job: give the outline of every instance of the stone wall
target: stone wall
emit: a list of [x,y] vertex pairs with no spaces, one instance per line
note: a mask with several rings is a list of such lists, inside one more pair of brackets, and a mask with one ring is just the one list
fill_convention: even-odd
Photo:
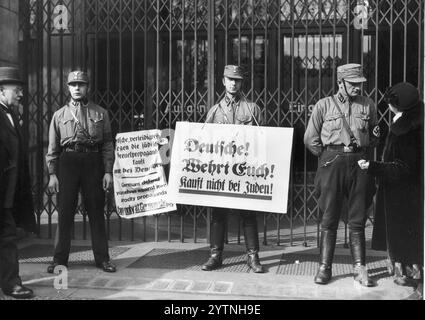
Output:
[[0,66],[18,66],[19,62],[18,47],[18,37],[19,27],[18,10],[19,0],[0,0],[0,40],[1,38],[0,47]]

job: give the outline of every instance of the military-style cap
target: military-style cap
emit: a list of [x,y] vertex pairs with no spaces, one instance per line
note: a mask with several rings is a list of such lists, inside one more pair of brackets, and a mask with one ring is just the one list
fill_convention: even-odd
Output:
[[230,78],[239,79],[243,80],[243,68],[239,66],[235,65],[226,65],[224,69],[223,77],[224,76]]
[[337,72],[337,77],[338,81],[343,80],[350,82],[356,83],[363,82],[367,81],[365,77],[363,75],[363,70],[360,64],[350,63],[351,64],[347,64],[339,66],[338,65]]
[[71,71],[68,76],[68,79],[67,84],[79,82],[80,83],[84,83],[88,84],[89,82],[88,76],[86,72],[77,70],[78,71]]

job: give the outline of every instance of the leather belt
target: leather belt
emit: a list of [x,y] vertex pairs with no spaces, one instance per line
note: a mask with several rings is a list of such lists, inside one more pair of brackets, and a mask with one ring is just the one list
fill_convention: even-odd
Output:
[[79,144],[74,144],[76,145],[70,145],[65,147],[65,152],[77,152],[84,153],[99,152],[99,150],[100,150],[98,145],[90,146],[83,145]]
[[347,153],[355,153],[364,152],[366,149],[362,147],[357,147],[341,145],[328,145],[327,147],[326,145],[326,150],[342,152]]

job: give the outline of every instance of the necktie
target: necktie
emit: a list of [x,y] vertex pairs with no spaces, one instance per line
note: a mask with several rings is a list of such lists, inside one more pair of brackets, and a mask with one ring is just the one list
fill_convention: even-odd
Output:
[[87,120],[87,108],[80,104],[79,111],[79,121],[81,121],[81,123],[86,130],[88,129]]
[[77,138],[80,142],[84,142],[89,138],[88,134],[87,115],[87,108],[79,101],[73,101],[73,105],[75,106],[76,110],[76,116],[78,120],[79,124],[78,126],[77,124]]
[[72,103],[75,107],[78,121],[80,122],[81,126],[87,129],[87,118],[86,113],[87,111],[85,106],[79,101],[73,101]]

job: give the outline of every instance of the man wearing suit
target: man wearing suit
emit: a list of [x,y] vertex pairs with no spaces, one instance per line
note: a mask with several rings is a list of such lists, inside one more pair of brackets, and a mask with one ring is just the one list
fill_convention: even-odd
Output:
[[4,294],[20,299],[30,298],[33,294],[32,290],[22,286],[19,271],[18,250],[15,242],[17,234],[17,226],[21,227],[27,231],[34,232],[36,227],[31,194],[27,155],[19,122],[15,112],[19,106],[23,96],[23,91],[18,69],[9,67],[0,67],[0,275],[1,287]]

